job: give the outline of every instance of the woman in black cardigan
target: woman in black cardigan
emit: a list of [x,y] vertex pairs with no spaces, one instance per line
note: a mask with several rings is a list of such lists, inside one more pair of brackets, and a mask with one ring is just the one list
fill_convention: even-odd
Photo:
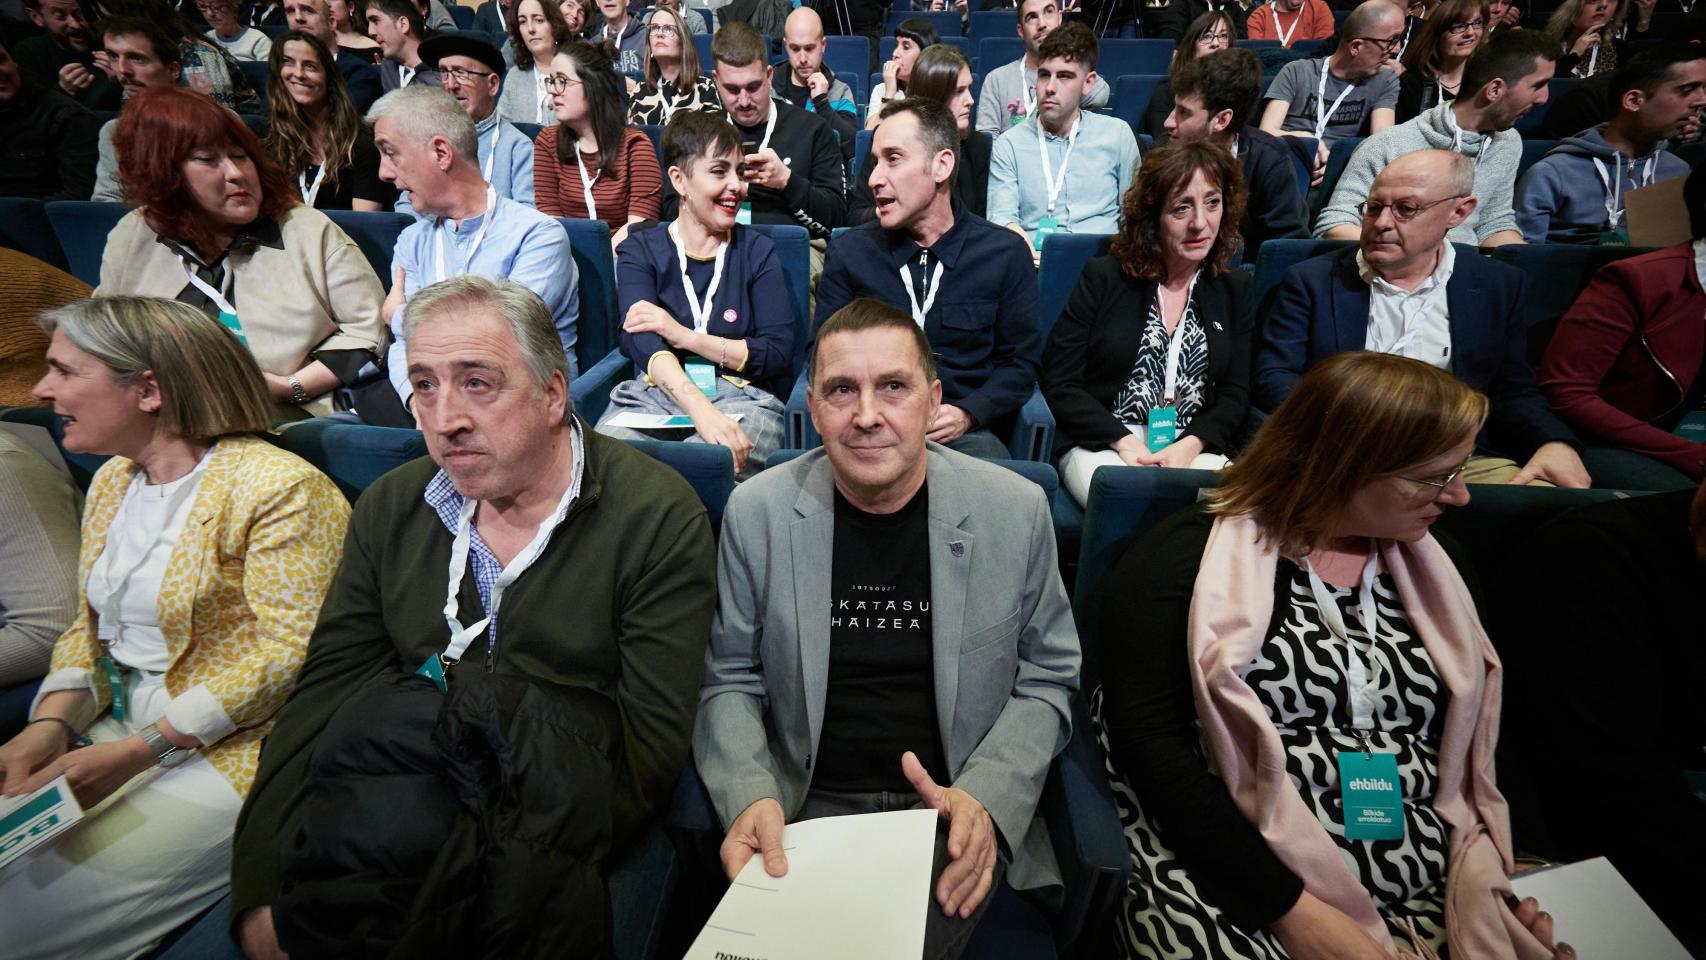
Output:
[[1251,329],[1246,309],[1250,278],[1231,262],[1240,242],[1237,228],[1246,199],[1239,164],[1224,148],[1205,141],[1157,149],[1146,157],[1123,202],[1121,231],[1114,239],[1110,255],[1091,260],[1053,329],[1042,364],[1041,388],[1057,423],[1055,452],[1065,487],[1083,505],[1094,469],[1106,465],[1219,468],[1243,425],[1247,411]]

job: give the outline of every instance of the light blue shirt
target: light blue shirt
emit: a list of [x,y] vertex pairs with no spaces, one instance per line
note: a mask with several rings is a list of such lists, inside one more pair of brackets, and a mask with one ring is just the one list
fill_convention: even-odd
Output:
[[[496,188],[500,196],[530,207],[536,207],[533,166],[534,160],[534,144],[528,137],[510,123],[498,120],[496,111],[477,124],[478,164],[488,182]],[[412,206],[407,191],[400,191],[394,206],[395,211],[413,216],[419,216]]]
[[[394,250],[393,271],[400,266],[405,272],[405,299],[437,281],[466,273],[513,280],[539,295],[551,313],[573,377],[577,371],[575,349],[578,312],[578,275],[563,226],[537,210],[500,197],[493,210],[455,224],[447,218],[422,217],[402,231]],[[388,320],[393,339],[387,353],[388,374],[400,397],[406,401],[413,392],[407,376],[406,344],[402,324],[402,308]],[[488,216],[492,220],[469,261],[470,248]],[[444,276],[440,276],[436,251],[438,237],[442,239]]]
[[[1063,232],[1109,234],[1117,232],[1121,202],[1140,159],[1138,146],[1129,124],[1115,117],[1080,111],[1081,124],[1053,214]],[[1017,224],[1026,231],[1033,231],[1048,212],[1047,180],[1037,137],[1040,120],[1035,115],[1004,131],[996,141],[991,154],[986,218],[997,225]],[[1068,139],[1044,132],[1044,144],[1054,176],[1059,179],[1068,148]]]

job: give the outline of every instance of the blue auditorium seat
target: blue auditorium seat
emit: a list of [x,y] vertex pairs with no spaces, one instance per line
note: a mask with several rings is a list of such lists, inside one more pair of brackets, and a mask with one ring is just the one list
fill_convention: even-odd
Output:
[[963,37],[963,30],[959,12],[951,9],[940,11],[921,11],[891,8],[887,14],[883,28],[884,36],[892,39],[894,29],[902,22],[909,19],[920,18],[930,21],[942,39]]
[[34,198],[0,197],[0,246],[18,251],[62,270],[69,270],[66,256],[55,236],[42,201]]
[[751,229],[768,237],[772,243],[787,284],[796,315],[794,353],[791,374],[797,378],[803,370],[810,329],[810,236],[803,226],[788,224],[752,224]]
[[1309,218],[1308,222],[1312,225],[1318,218],[1323,208],[1330,202],[1333,191],[1338,181],[1342,176],[1355,150],[1366,138],[1358,137],[1349,137],[1334,141],[1331,145],[1321,185],[1306,196]]
[[619,351],[621,318],[618,313],[615,264],[608,225],[600,220],[559,218],[567,233],[578,276],[579,310],[576,347],[579,375],[571,386],[572,401],[577,411],[590,422],[596,422],[607,406],[610,391],[616,383],[631,378],[631,366]]
[[[660,168],[663,168],[663,147],[662,142],[664,129],[662,125],[651,124],[638,125],[638,129],[645,133],[653,144]],[[668,168],[664,168],[666,175]]]
[[732,455],[726,447],[703,443],[653,440],[626,440],[628,444],[670,467],[686,479],[705,507],[714,531],[718,529],[729,497],[736,486]]
[[1015,35],[1010,34],[1006,36],[988,36],[977,41],[977,58],[976,62],[980,72],[988,73],[1023,56],[1025,52],[1024,41]]
[[1522,146],[1522,152],[1516,176],[1520,179],[1525,172],[1561,141],[1555,140],[1526,139],[1521,142]]
[[1053,326],[1066,305],[1083,269],[1093,258],[1108,253],[1113,235],[1055,233],[1045,239],[1039,270],[1039,330],[1042,341],[1046,344]]
[[414,216],[388,211],[364,211],[328,210],[323,212],[355,242],[374,270],[385,290],[389,292],[394,278],[392,266],[396,244],[401,232],[416,221]]
[[290,424],[272,438],[278,446],[302,458],[330,477],[352,503],[377,479],[397,467],[428,454],[421,431],[406,428],[384,427],[325,418],[312,418]]
[[1277,286],[1291,267],[1307,259],[1354,245],[1355,241],[1304,239],[1271,239],[1263,243],[1257,257],[1250,296],[1251,307],[1258,310],[1258,317],[1262,315],[1264,299]]
[[1167,77],[1163,74],[1148,75],[1127,75],[1118,77],[1114,83],[1110,105],[1112,114],[1130,125],[1134,133],[1140,129],[1144,115],[1158,85]]
[[1293,169],[1297,179],[1300,197],[1308,198],[1310,192],[1315,154],[1318,148],[1318,141],[1312,137],[1283,137],[1280,141],[1290,148]]
[[70,272],[92,286],[99,286],[100,268],[108,233],[129,210],[121,203],[78,201],[54,201],[45,205],[46,214],[65,256]]
[[1175,42],[1169,39],[1145,38],[1107,38],[1100,41],[1096,72],[1099,76],[1114,78],[1136,75],[1165,75],[1169,69]]
[[456,3],[451,5],[449,11],[458,30],[470,31],[475,29],[475,9]]
[[1507,244],[1494,249],[1492,259],[1520,269],[1527,279],[1521,306],[1529,338],[1528,355],[1531,365],[1537,363],[1559,321],[1597,271],[1607,264],[1627,257],[1650,252],[1650,248],[1561,244]]
[[[872,63],[872,41],[867,36],[827,36],[823,62],[835,76],[848,84],[853,91],[859,103],[863,103],[868,92],[862,85]],[[702,64],[702,69],[709,70],[709,64]]]
[[987,37],[1016,37],[1018,19],[1016,10],[974,10],[970,14],[967,24],[966,36],[975,45]]
[[1541,127],[1550,104],[1581,82],[1579,77],[1554,77],[1549,83],[1548,97],[1546,102],[1535,106],[1515,122],[1514,128],[1526,138]]
[[540,133],[544,129],[544,125],[536,123],[512,122],[510,123],[530,141],[536,141]]
[[264,105],[269,94],[269,76],[268,63],[264,61],[254,61],[238,60],[236,63],[250,84],[261,97],[261,101]]

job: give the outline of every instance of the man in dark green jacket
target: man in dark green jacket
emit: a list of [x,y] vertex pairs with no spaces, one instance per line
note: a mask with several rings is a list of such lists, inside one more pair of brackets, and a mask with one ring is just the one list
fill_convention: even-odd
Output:
[[263,748],[257,777],[238,822],[234,848],[232,923],[249,958],[279,955],[271,908],[278,895],[280,831],[307,786],[308,759],[329,718],[368,679],[384,671],[419,669],[450,684],[471,670],[518,674],[542,683],[590,688],[613,699],[623,723],[612,827],[618,850],[665,800],[687,757],[700,674],[715,601],[713,541],[705,511],[687,483],[674,472],[623,443],[592,432],[570,409],[566,363],[550,314],[536,295],[514,282],[467,275],[429,286],[409,300],[405,316],[413,407],[432,455],[386,474],[363,494],[353,514],[342,564],[323,604],[297,685]]

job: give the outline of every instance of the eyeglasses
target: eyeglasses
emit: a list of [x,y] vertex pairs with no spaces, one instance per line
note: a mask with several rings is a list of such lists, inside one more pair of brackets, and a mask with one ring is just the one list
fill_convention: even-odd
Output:
[[1231,39],[1230,35],[1225,32],[1216,32],[1199,35],[1197,43],[1229,43]]
[[547,92],[554,94],[564,92],[569,86],[581,84],[580,80],[571,78],[561,72],[545,76],[543,83]]
[[1417,204],[1406,201],[1394,203],[1385,203],[1377,201],[1362,201],[1355,208],[1364,219],[1378,220],[1382,213],[1390,210],[1398,223],[1407,223],[1425,211],[1439,204],[1455,200],[1463,199],[1465,195],[1454,195],[1423,204]]
[[1364,41],[1378,46],[1388,53],[1396,52],[1403,44],[1404,37],[1401,33],[1390,38],[1356,37],[1351,39]]
[[1441,478],[1423,478],[1398,475],[1403,479],[1434,488],[1432,499],[1437,500],[1443,493],[1447,489],[1462,476],[1468,465],[1468,460]]
[[1452,24],[1444,29],[1447,34],[1453,36],[1462,36],[1472,31],[1479,32],[1485,29],[1485,20],[1479,19],[1470,21]]
[[653,36],[679,36],[679,28],[673,24],[653,24],[648,27],[649,34]]
[[458,67],[441,69],[440,76],[441,85],[448,80],[453,80],[458,83],[470,83],[476,79],[495,76],[494,72],[485,72],[473,71]]

